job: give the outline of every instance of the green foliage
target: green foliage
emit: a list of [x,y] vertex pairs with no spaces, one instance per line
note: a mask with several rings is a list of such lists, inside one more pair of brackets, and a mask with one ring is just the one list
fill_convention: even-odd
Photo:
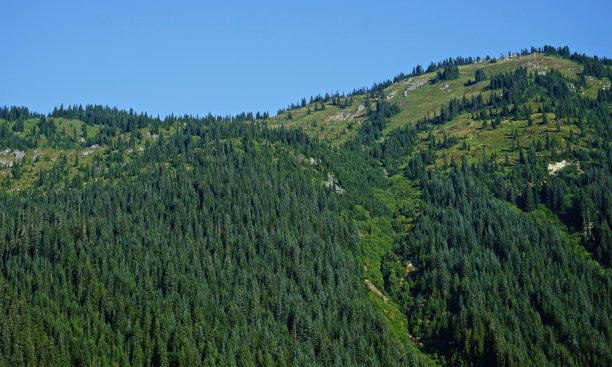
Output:
[[612,309],[611,297],[600,297],[612,293],[610,275],[603,275],[595,264],[576,254],[570,239],[548,220],[539,216],[518,213],[494,197],[468,164],[451,170],[448,178],[425,179],[422,184],[427,204],[425,212],[398,251],[399,257],[416,263],[420,270],[414,279],[414,304],[408,312],[413,333],[425,336],[431,348],[444,352],[450,365],[535,365],[552,364],[575,365],[609,365],[612,360],[610,347],[612,324],[608,310]]
[[[400,345],[370,302],[351,253],[358,243],[350,225],[338,212],[337,194],[323,188],[319,172],[305,170],[283,151],[308,149],[312,143],[299,133],[279,130],[270,131],[241,124],[207,124],[190,122],[183,132],[161,140],[128,162],[117,161],[111,151],[70,180],[65,174],[43,173],[38,191],[0,197],[3,212],[0,223],[6,241],[2,241],[0,323],[4,338],[0,348],[0,364],[17,365],[99,364],[164,365],[328,365],[402,365],[418,363],[415,352]],[[66,168],[65,158],[54,166],[60,171]]]
[[164,119],[104,106],[61,106],[45,117],[24,107],[0,107],[0,143],[3,147],[0,229],[0,365],[368,365],[431,365],[433,360],[449,365],[611,365],[612,263],[611,161],[612,93],[607,86],[611,61],[549,47],[520,52],[527,57],[491,59],[487,65],[470,58],[449,59],[345,95],[339,93],[300,100],[270,119],[269,113],[244,113],[230,117],[169,116]]
[[436,78],[436,80],[453,80],[458,78],[459,76],[459,70],[458,66],[454,65],[450,65],[445,67],[440,71],[438,71]]
[[475,73],[475,81],[478,82],[488,79],[487,78],[483,68],[478,68]]

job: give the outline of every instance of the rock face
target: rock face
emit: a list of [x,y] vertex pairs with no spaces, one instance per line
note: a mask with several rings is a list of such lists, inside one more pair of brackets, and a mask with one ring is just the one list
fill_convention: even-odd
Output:
[[25,152],[23,151],[18,150],[14,150],[12,154],[15,158],[20,159],[24,158],[25,156]]
[[346,191],[341,187],[339,186],[337,180],[333,174],[329,173],[328,175],[328,179],[324,182],[324,186],[329,189],[333,189],[338,194],[342,194]]
[[572,163],[565,160],[563,160],[555,163],[551,163],[547,165],[549,175],[555,175],[560,171],[565,168],[572,165]]
[[358,112],[353,113],[348,111],[341,111],[335,114],[330,116],[325,119],[326,122],[339,121],[343,121],[352,119],[360,116],[359,111],[360,111],[358,108]]
[[388,303],[389,300],[388,299],[371,281],[367,279],[365,279],[364,282],[365,283],[367,288],[374,293],[380,297],[383,301],[383,302]]
[[407,91],[411,91],[416,89],[419,88],[427,83],[429,79],[426,77],[415,78],[417,77],[413,78],[409,78],[404,82],[408,85],[407,86],[405,91],[407,96]]
[[99,148],[99,146],[98,144],[94,144],[89,148],[83,151],[81,154],[85,157],[91,154],[95,149]]
[[[6,149],[2,151],[1,150],[0,154],[14,157],[16,159],[23,159],[26,155],[27,154],[23,151],[15,149],[16,150],[11,151],[11,149]],[[0,164],[1,164],[5,166],[11,167],[14,163],[15,162],[4,159],[0,160]]]

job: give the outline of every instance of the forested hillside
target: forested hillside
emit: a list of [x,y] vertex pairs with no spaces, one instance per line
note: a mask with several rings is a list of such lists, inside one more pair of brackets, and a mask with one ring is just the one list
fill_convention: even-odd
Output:
[[271,116],[266,112],[246,113],[231,117],[170,116],[163,118],[102,106],[60,106],[48,114],[34,113],[25,107],[0,107],[0,365],[302,366],[321,365],[403,366],[408,365],[523,365],[604,366],[612,365],[612,148],[612,61],[547,46],[497,58],[450,58],[353,92],[306,98]]

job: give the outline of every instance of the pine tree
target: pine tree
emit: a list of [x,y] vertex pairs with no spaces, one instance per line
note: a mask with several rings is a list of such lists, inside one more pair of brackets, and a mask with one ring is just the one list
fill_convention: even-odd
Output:
[[478,68],[475,73],[475,82],[477,83],[481,81],[486,80],[486,75],[483,68]]
[[22,119],[18,119],[15,123],[13,127],[13,130],[16,132],[20,133],[24,131],[24,123]]

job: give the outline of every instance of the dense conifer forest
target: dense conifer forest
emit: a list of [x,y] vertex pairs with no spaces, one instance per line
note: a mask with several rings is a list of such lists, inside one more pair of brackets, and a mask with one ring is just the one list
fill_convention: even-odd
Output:
[[551,365],[568,366],[612,366],[612,90],[612,61],[570,52],[569,48],[545,46],[499,57],[448,59],[354,92],[305,98],[272,116],[265,112],[247,112],[234,116],[156,116],[104,106],[59,106],[46,115],[17,105],[0,109],[0,366],[62,365],[183,366],[404,366],[408,365],[499,366]]

